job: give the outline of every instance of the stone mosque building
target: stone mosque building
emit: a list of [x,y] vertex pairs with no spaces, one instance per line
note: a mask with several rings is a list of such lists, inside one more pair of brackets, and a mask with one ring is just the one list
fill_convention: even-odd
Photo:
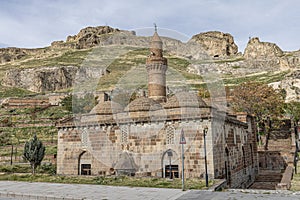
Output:
[[[156,30],[150,43],[150,54],[145,62],[148,75],[148,96],[142,96],[129,103],[125,108],[116,102],[109,100],[101,102],[92,109],[90,113],[63,120],[57,123],[58,133],[57,173],[69,175],[101,175],[124,174],[138,176],[148,176],[170,178],[180,178],[182,174],[182,162],[184,162],[184,173],[186,178],[197,177],[201,178],[205,177],[205,148],[207,157],[207,172],[209,179],[226,179],[228,187],[237,188],[245,188],[252,184],[258,171],[258,166],[256,132],[254,121],[250,116],[242,115],[230,115],[212,106],[207,105],[195,92],[179,92],[167,98],[166,91],[166,73],[168,66],[167,60],[163,55],[162,42]],[[182,159],[182,144],[184,151],[184,159]],[[204,137],[207,141],[204,146]]]

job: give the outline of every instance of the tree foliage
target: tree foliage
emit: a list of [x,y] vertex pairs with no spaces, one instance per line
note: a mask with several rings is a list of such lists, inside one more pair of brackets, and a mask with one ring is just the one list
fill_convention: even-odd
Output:
[[44,157],[45,153],[45,148],[42,142],[37,138],[36,133],[33,138],[25,143],[23,156],[25,160],[26,160],[31,163],[30,164],[32,169],[32,174],[35,174],[36,167],[40,165]]
[[298,123],[300,120],[300,102],[290,101],[292,102],[286,103],[284,108],[286,113],[291,119],[295,124],[299,124]]
[[10,134],[7,132],[3,132],[1,129],[0,132],[0,146],[3,146],[9,144],[10,138]]
[[246,112],[255,116],[258,125],[266,136],[266,140],[265,149],[269,148],[268,147],[268,141],[270,134],[271,129],[274,128],[275,122],[282,116],[283,112],[283,107],[284,103],[282,94],[280,92],[265,84],[257,82],[246,82],[236,87],[231,93],[232,97],[232,106],[235,111],[239,111]]

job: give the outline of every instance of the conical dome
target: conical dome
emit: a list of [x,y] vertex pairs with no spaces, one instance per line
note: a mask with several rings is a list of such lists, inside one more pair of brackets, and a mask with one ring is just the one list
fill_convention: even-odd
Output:
[[157,32],[155,31],[153,36],[152,37],[150,44],[150,51],[154,53],[156,57],[162,57],[163,45],[162,41]]

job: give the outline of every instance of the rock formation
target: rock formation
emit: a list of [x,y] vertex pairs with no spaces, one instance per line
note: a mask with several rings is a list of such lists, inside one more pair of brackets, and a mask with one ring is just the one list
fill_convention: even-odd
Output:
[[244,57],[247,59],[271,59],[282,56],[283,54],[283,52],[276,44],[267,42],[260,42],[260,41],[258,37],[255,37],[250,39],[244,52]]
[[77,67],[68,66],[70,67],[42,67],[37,69],[31,68],[33,69],[17,69],[9,70],[5,75],[2,81],[2,85],[22,88],[32,91],[36,92],[40,92],[52,90],[57,90],[67,88],[72,86],[72,82],[74,78],[77,71]]
[[66,89],[72,87],[74,82],[76,78],[87,79],[94,78],[98,78],[106,73],[105,69],[83,67],[78,70],[80,68],[73,66],[58,66],[54,67],[45,67],[26,69],[14,69],[7,71],[2,81],[2,85],[6,86],[23,88],[34,92],[38,92],[53,91],[57,90]]
[[0,49],[0,63],[4,63],[16,60],[21,58],[27,55],[25,51],[23,49],[17,48],[2,48],[4,49]]
[[286,101],[300,101],[300,70],[295,70],[297,71],[291,72],[292,73],[286,75],[284,79],[282,80],[280,84],[280,88],[281,88],[285,89],[286,93]]
[[233,37],[230,34],[217,31],[211,31],[209,32],[201,33],[193,36],[189,42],[196,42],[202,45],[209,55],[213,57],[225,57],[229,56],[236,55],[238,51],[238,48],[234,41]]
[[46,50],[42,48],[33,49],[19,48],[13,47],[9,47],[7,48],[0,48],[0,64],[14,61],[18,60],[25,57],[25,56],[29,55],[40,54],[45,53]]
[[120,31],[122,30],[112,28],[108,26],[98,26],[96,27],[87,27],[83,29],[80,30],[79,33],[73,36],[68,36],[66,40],[66,42],[62,41],[56,41],[51,44],[51,47],[56,48],[68,48],[85,49],[93,47],[99,45],[101,42],[106,40],[108,36],[106,35],[114,33],[125,32],[128,34],[135,34],[134,32],[126,31]]
[[88,81],[93,79],[97,79],[106,73],[106,69],[97,67],[83,67],[79,68],[74,66],[58,66],[54,67],[45,67],[26,69],[12,69],[6,72],[5,76],[2,80],[2,85],[12,87],[17,87],[29,90],[35,92],[42,92],[60,90],[69,88],[73,86],[75,80],[83,82],[86,80]]

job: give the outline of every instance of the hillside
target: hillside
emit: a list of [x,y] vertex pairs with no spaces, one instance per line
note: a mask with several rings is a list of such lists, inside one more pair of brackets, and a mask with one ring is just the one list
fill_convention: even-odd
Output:
[[[116,29],[106,26],[82,28],[77,35],[67,37],[65,41],[55,41],[48,47],[37,49],[5,48],[0,49],[0,78],[1,82],[0,91],[1,98],[12,96],[22,96],[34,93],[47,93],[55,91],[69,91],[74,87],[73,83],[78,77],[90,80],[99,81],[95,90],[113,90],[119,79],[136,67],[141,67],[140,73],[143,74],[142,66],[148,54],[149,37],[136,36],[134,32]],[[187,43],[180,42],[179,40],[163,37],[165,54],[169,61],[169,68],[174,70],[182,80],[170,80],[169,85],[180,82],[187,83],[193,88],[197,88],[204,84],[202,80],[204,75],[214,73],[227,85],[235,85],[247,80],[261,81],[285,88],[288,92],[288,99],[295,100],[300,86],[297,79],[299,78],[297,71],[300,67],[300,51],[284,52],[275,44],[261,41],[257,38],[250,38],[244,53],[239,53],[233,38],[230,34],[214,31],[194,35]]]
[[[48,47],[36,49],[10,48],[0,48],[0,153],[0,164],[17,163],[23,163],[22,154],[24,143],[36,133],[46,146],[46,154],[45,162],[55,164],[55,159],[57,143],[57,131],[55,127],[56,120],[70,116],[71,113],[57,104],[72,91],[79,93],[89,91],[95,93],[103,91],[112,91],[116,89],[145,90],[147,86],[146,70],[144,65],[149,52],[148,48],[151,37],[138,36],[133,32],[116,29],[106,26],[84,28],[76,35],[67,37],[65,41],[55,41]],[[216,81],[228,86],[234,86],[247,81],[259,81],[270,84],[275,87],[280,87],[286,90],[288,101],[299,100],[300,88],[300,51],[284,52],[275,44],[261,41],[257,38],[251,38],[243,54],[239,52],[231,34],[214,31],[194,35],[186,44],[173,38],[162,37],[164,48],[164,54],[168,61],[167,81],[168,89],[172,91],[182,87],[197,90],[206,86],[206,81]]]

